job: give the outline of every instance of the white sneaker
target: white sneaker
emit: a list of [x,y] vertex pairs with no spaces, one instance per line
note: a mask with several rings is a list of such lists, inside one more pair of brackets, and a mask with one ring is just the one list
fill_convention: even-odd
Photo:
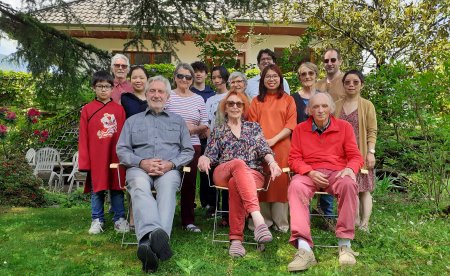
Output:
[[119,218],[114,224],[114,229],[119,233],[126,233],[130,231],[130,229],[128,221],[123,218]]
[[104,225],[105,224],[98,219],[96,219],[92,221],[91,226],[88,232],[90,233],[88,234],[98,234],[102,232],[103,232],[102,226],[103,227]]

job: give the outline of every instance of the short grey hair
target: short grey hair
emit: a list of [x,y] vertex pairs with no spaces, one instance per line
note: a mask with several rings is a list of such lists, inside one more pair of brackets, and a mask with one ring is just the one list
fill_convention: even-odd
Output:
[[115,63],[118,59],[121,59],[124,60],[127,64],[129,70],[130,65],[128,57],[122,54],[118,54],[120,53],[116,54],[112,57],[111,62],[111,69],[112,69]]
[[170,95],[171,87],[170,83],[168,79],[160,75],[159,75],[149,78],[146,84],[144,92],[147,93],[150,88],[151,83],[158,81],[163,82],[166,88],[166,91],[167,95]]
[[299,72],[301,67],[305,67],[315,72],[316,78],[317,78],[319,74],[319,70],[317,66],[317,65],[313,64],[315,63],[309,62],[303,62],[298,68],[297,72]]
[[247,86],[248,82],[246,75],[244,73],[237,71],[233,72],[232,72],[229,77],[229,81],[227,82],[231,83],[231,81],[239,77],[242,78],[246,86]]
[[186,70],[190,71],[192,77],[194,77],[195,73],[193,68],[190,64],[186,63],[179,63],[176,67],[174,71],[174,79],[178,73],[177,73],[180,68],[182,68]]
[[308,115],[312,115],[310,114],[311,102],[319,95],[325,95],[328,99],[328,103],[330,107],[330,114],[334,114],[336,107],[335,103],[333,99],[329,93],[325,92],[319,92],[317,93],[316,93],[310,98],[306,107],[305,112]]

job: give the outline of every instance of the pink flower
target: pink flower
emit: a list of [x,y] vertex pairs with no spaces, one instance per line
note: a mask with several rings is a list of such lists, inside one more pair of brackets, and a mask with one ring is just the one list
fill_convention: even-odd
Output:
[[38,117],[42,115],[41,114],[40,111],[34,108],[30,108],[27,113],[27,115],[30,119],[34,117]]
[[7,127],[5,125],[1,125],[0,123],[0,138],[6,136],[7,132]]
[[38,130],[34,130],[33,135],[37,135],[36,136],[40,135],[40,131]]
[[9,111],[7,111],[6,114],[5,118],[7,119],[5,120],[12,121],[16,120],[17,117],[15,112]]
[[41,136],[42,137],[46,139],[49,137],[49,132],[46,130],[42,130],[40,134]]
[[31,121],[32,124],[36,124],[38,121],[38,119],[36,118],[32,118]]

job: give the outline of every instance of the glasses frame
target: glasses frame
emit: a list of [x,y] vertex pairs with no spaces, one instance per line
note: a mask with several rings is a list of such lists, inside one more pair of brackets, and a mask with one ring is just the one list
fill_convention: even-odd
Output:
[[119,69],[127,69],[128,67],[128,65],[126,64],[113,64],[114,68]]
[[298,76],[303,77],[305,77],[309,75],[311,77],[317,74],[313,71],[310,71],[306,72],[298,73]]
[[235,106],[238,108],[240,108],[240,109],[244,107],[244,103],[242,102],[226,101],[226,106],[229,108],[231,108]]
[[187,80],[188,81],[189,81],[193,79],[193,76],[191,75],[186,75],[178,73],[176,74],[176,78],[182,80],[183,78]]
[[100,89],[101,91],[105,90],[109,90],[113,88],[113,86],[109,85],[108,86],[104,85],[95,85],[95,87],[94,85],[95,89]]
[[333,63],[336,63],[338,59],[336,58],[332,58],[328,59],[325,59],[323,60],[325,64],[328,64],[330,60],[332,64]]

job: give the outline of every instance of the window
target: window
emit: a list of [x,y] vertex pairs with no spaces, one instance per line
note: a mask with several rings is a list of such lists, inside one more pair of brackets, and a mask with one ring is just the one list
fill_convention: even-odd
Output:
[[114,51],[113,54],[120,53],[121,53],[128,57],[131,65],[153,64],[170,63],[171,63],[171,54],[167,52],[141,52],[125,51],[127,52]]

